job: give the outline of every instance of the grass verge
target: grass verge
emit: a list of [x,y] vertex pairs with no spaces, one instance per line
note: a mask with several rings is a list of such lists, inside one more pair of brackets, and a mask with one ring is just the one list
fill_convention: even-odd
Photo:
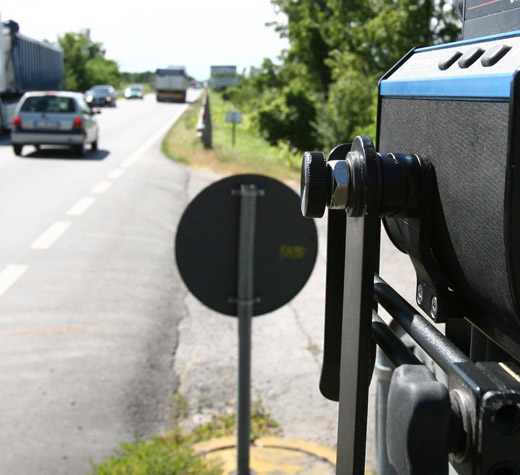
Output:
[[222,473],[220,469],[216,464],[209,462],[194,454],[189,438],[182,434],[178,429],[166,436],[158,436],[132,444],[126,443],[121,445],[117,456],[112,457],[100,464],[95,466],[95,474],[100,475],[172,475],[191,474],[218,475]]
[[[209,461],[195,454],[192,448],[193,444],[214,438],[230,436],[235,433],[236,421],[236,415],[222,413],[212,417],[210,421],[198,427],[187,435],[177,428],[165,436],[155,436],[149,439],[139,441],[133,444],[123,443],[119,448],[116,455],[107,459],[102,463],[94,465],[94,475],[188,475],[192,474],[213,475],[222,474],[221,468],[217,463]],[[281,435],[281,429],[264,407],[261,400],[257,400],[252,404],[251,417],[251,440],[267,435]],[[174,400],[174,421],[177,425],[188,413],[187,403],[183,397],[175,395]]]
[[201,105],[201,98],[190,106],[172,128],[164,140],[162,146],[163,153],[172,159],[199,168],[209,169],[225,174],[248,173],[262,174],[283,180],[292,180],[299,181],[299,168],[300,158],[298,153],[291,150],[283,144],[278,147],[272,146],[255,132],[252,127],[250,114],[242,114],[242,124],[236,124],[235,137],[235,147],[232,146],[232,124],[225,122],[226,111],[235,110],[234,106],[223,99],[220,93],[210,92],[210,100],[213,140],[213,149],[206,150],[197,136],[196,126]]

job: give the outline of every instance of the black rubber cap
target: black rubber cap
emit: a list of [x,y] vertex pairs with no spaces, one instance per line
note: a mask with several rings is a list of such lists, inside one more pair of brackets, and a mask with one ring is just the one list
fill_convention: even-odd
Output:
[[305,152],[303,157],[301,171],[301,210],[304,217],[313,218],[318,218],[323,216],[328,201],[327,192],[327,174],[326,157],[323,152]]
[[401,365],[394,371],[391,381],[388,399],[386,436],[389,461],[393,466],[398,474],[448,475],[448,442],[450,438],[452,412],[450,396],[447,387],[436,380],[432,372],[424,366],[418,365]]

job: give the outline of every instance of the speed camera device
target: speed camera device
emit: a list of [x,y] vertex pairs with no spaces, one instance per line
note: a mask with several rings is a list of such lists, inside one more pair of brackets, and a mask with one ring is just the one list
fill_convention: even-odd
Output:
[[[303,157],[301,182],[302,212],[306,217],[321,217],[328,209],[328,246],[324,357],[320,388],[325,397],[339,401],[338,473],[362,473],[364,465],[368,387],[372,373],[376,343],[397,367],[389,388],[387,428],[388,463],[399,473],[448,473],[448,460],[458,473],[520,473],[520,309],[520,2],[508,0],[466,0],[458,4],[463,22],[463,39],[455,43],[416,48],[406,54],[379,82],[377,138],[355,137],[351,143],[339,145],[328,154],[307,151]],[[422,313],[409,305],[378,275],[381,222],[394,245],[409,255],[417,275],[416,302]],[[408,334],[446,377],[444,382],[421,363],[392,331],[396,327]],[[377,315],[379,305],[389,312],[396,324],[388,326]],[[430,322],[447,324],[442,333]]]

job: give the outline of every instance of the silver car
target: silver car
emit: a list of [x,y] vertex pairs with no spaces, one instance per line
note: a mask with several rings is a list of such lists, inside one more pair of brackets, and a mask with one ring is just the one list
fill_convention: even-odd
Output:
[[54,91],[52,92],[34,92],[26,93],[21,99],[16,109],[11,134],[11,140],[15,154],[20,156],[24,145],[33,145],[38,148],[42,145],[63,145],[70,146],[77,155],[81,156],[85,154],[86,145],[90,144],[92,150],[98,150],[98,125],[94,115],[98,112],[91,109],[87,104],[82,93]]

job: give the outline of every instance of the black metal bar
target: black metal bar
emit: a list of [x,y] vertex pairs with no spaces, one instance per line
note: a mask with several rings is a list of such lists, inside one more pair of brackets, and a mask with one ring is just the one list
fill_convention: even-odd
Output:
[[[343,289],[345,265],[346,224],[347,218],[346,211],[342,209],[329,209],[327,224],[327,258],[326,281],[325,318],[323,361],[319,386],[323,396],[334,401],[339,401],[340,371],[343,306]],[[339,160],[345,160],[348,153],[351,149],[351,143],[338,145],[330,152],[327,162]]]
[[394,333],[374,310],[372,313],[372,336],[378,345],[393,363],[396,366],[407,364],[415,365],[422,364],[419,359],[415,356],[399,337]]
[[457,363],[469,362],[470,360],[464,353],[455,346],[438,330],[425,318],[382,279],[376,274],[374,277],[374,298],[380,304],[393,316],[403,328],[445,372],[449,373],[453,365]]
[[365,467],[366,435],[368,404],[368,393],[375,355],[375,345],[371,337],[371,315],[375,305],[373,298],[373,275],[378,271],[380,242],[380,222],[377,212],[377,206],[379,201],[377,157],[371,140],[365,137],[356,137],[352,147],[352,152],[348,154],[353,164],[353,181],[356,189],[353,207],[347,219],[346,234],[344,294],[340,373],[340,392],[338,416],[337,463],[335,473],[349,475],[363,475]]
[[363,217],[348,218],[347,223],[345,263],[344,304],[342,331],[340,375],[340,388],[338,423],[337,458],[336,473],[348,475],[361,475],[365,472],[366,430],[368,406],[368,391],[372,369],[369,364],[374,356],[372,352],[375,346],[371,337],[371,315],[373,307],[373,277],[378,261],[380,223],[377,218],[368,215]]
[[340,373],[342,327],[343,309],[343,290],[345,263],[346,219],[346,214],[344,210],[328,210],[327,247],[326,291],[325,308],[325,319],[323,360],[319,387],[323,396],[334,401],[339,401]]

